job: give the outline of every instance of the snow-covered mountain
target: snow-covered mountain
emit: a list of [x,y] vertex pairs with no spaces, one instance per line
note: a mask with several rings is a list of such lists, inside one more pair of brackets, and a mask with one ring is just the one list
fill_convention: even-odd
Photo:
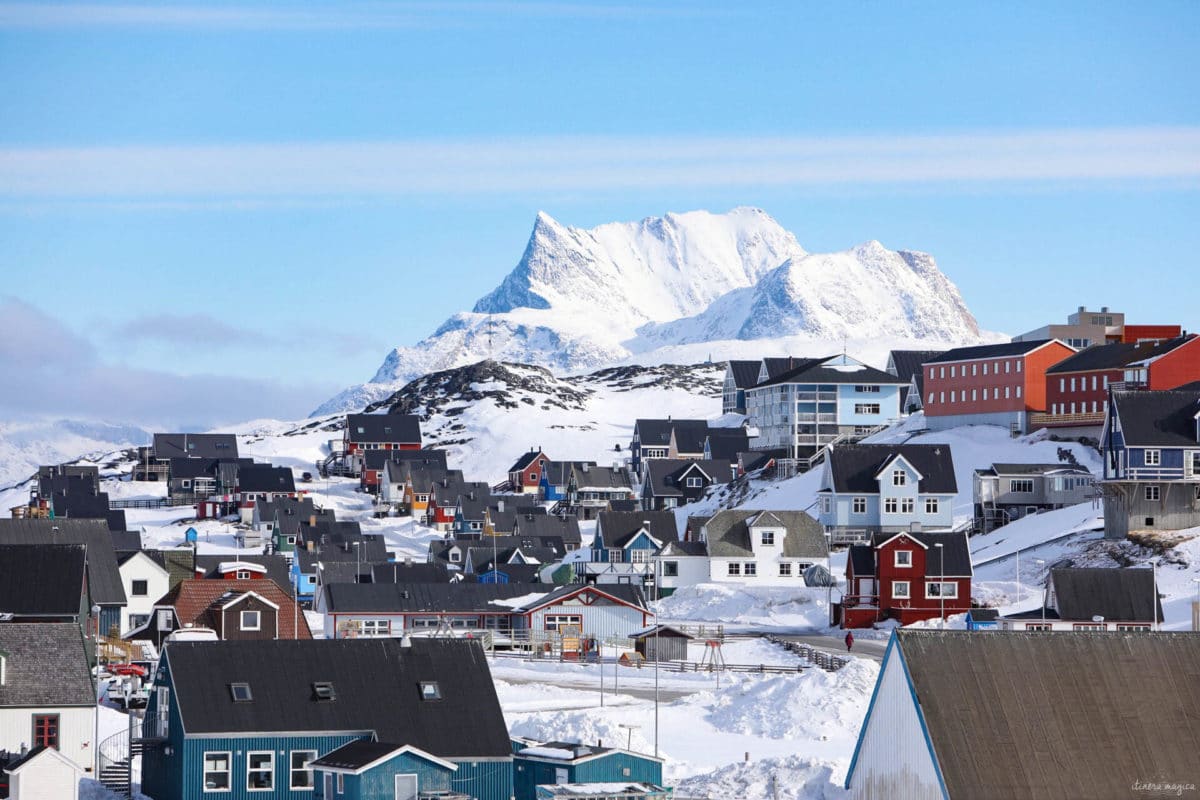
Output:
[[761,209],[738,208],[724,214],[696,211],[633,222],[605,224],[589,230],[565,226],[541,212],[520,262],[497,288],[479,300],[472,311],[457,313],[416,346],[393,349],[370,382],[348,389],[319,408],[314,415],[350,409],[381,399],[419,375],[489,358],[543,366],[564,374],[620,363],[662,363],[661,349],[696,343],[743,342],[732,350],[749,355],[763,352],[763,343],[789,334],[828,345],[850,339],[908,340],[943,345],[979,342],[980,330],[958,292],[926,253],[889,251],[876,241],[843,252],[823,255],[807,253],[792,235]]
[[134,426],[72,420],[34,420],[35,421],[0,422],[0,490],[22,483],[35,474],[40,465],[79,461],[101,465],[118,456],[115,452],[150,443],[151,434],[144,429]]

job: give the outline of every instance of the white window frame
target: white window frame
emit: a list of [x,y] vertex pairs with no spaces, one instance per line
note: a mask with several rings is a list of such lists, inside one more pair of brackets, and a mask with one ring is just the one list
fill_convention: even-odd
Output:
[[[894,599],[911,599],[911,585],[909,581],[906,580],[902,581],[892,581],[891,585],[892,597]],[[899,589],[900,585],[904,587],[903,594],[901,594]]]
[[[232,792],[232,751],[204,751],[202,758],[202,771],[201,776],[203,793],[227,793]],[[209,773],[216,774],[224,774],[226,778],[226,788],[208,788],[207,776]],[[208,761],[211,756],[224,756],[226,765],[225,770],[208,770]]]
[[156,616],[156,626],[158,631],[168,631],[173,630],[174,622],[174,614],[172,609],[158,609]]
[[[908,550],[896,550],[894,553],[894,566],[898,568],[909,568],[913,566],[912,551]],[[905,556],[906,558],[902,560],[901,556]]]
[[889,497],[884,500],[884,513],[889,514],[893,514],[898,513],[899,504],[898,502],[898,498],[893,497]]
[[[247,631],[262,631],[262,612],[258,610],[243,610],[239,612],[239,620],[240,630]],[[247,614],[254,614],[255,622],[252,626],[246,624]]]
[[779,576],[782,577],[791,577],[793,573],[791,562],[781,561],[778,566]]
[[1161,449],[1144,449],[1144,466],[1161,466]]
[[[1035,483],[1033,479],[1010,479],[1009,489],[1009,493],[1016,494],[1033,494],[1035,487]],[[1017,488],[1019,483],[1022,488]],[[1024,488],[1027,484],[1029,488]]]
[[910,514],[914,513],[915,507],[915,499],[911,497],[905,497],[900,499],[900,514]]
[[[289,781],[288,785],[290,791],[315,791],[316,780],[314,770],[308,765],[318,758],[318,752],[313,750],[292,750],[289,754]],[[295,777],[298,772],[307,776],[307,786],[300,786],[295,783]],[[294,760],[297,755],[307,756],[301,768],[295,767]]]
[[1148,502],[1155,502],[1160,501],[1161,495],[1160,486],[1156,485],[1146,485],[1144,488],[1144,499]]
[[630,557],[629,562],[635,564],[646,564],[651,562],[652,551],[648,549],[634,549],[629,552]]
[[[275,754],[273,750],[261,750],[257,751],[246,751],[246,791],[251,792],[274,792],[276,788],[275,783],[275,772],[274,768]],[[251,775],[260,774],[266,772],[270,777],[270,787],[251,787]],[[251,764],[253,757],[266,755],[270,759],[267,767],[252,768]]]
[[741,566],[740,562],[731,562],[733,561],[727,563],[727,577],[741,577]]
[[867,498],[864,496],[852,497],[852,513],[858,515],[862,515],[867,513]]
[[686,488],[701,488],[703,485],[703,479],[700,477],[696,477],[690,476],[686,478]]
[[757,562],[751,561],[746,561],[743,566],[743,577],[757,577]]
[[[954,581],[941,581],[926,581],[926,598],[951,599],[958,599],[958,584]],[[935,594],[932,590],[937,588],[939,592],[944,591],[948,586],[950,589],[950,593],[942,594]]]
[[892,473],[892,486],[907,486],[907,473],[901,469],[895,469]]
[[764,546],[775,546],[775,530],[764,530],[760,532],[760,544]]

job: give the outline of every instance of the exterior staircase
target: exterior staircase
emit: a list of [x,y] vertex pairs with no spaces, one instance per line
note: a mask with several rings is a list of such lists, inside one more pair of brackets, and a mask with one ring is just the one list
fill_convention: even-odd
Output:
[[[120,797],[132,798],[132,760],[142,754],[144,745],[140,738],[131,739],[130,730],[126,729],[100,742],[99,761],[99,780],[102,785]],[[134,725],[140,731],[140,720],[135,720]]]

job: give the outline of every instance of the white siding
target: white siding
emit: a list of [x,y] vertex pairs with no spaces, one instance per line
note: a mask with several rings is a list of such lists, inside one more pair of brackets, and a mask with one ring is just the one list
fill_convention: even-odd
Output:
[[32,748],[33,718],[35,714],[59,714],[59,741],[61,753],[84,769],[91,770],[94,751],[92,744],[95,720],[93,707],[65,707],[18,708],[0,708],[0,750],[19,751],[22,745]]
[[[165,570],[144,554],[139,554],[132,557],[118,568],[127,599],[127,604],[120,609],[120,627],[122,634],[131,631],[130,615],[152,615],[154,603],[169,591],[169,575]],[[147,593],[143,596],[134,596],[132,584],[134,580],[147,580]]]
[[[709,563],[707,557],[683,556],[663,556],[656,559],[656,570],[660,587],[664,589],[678,589],[703,583],[709,581]],[[663,576],[662,563],[666,561],[675,561],[678,566],[678,576]]]
[[880,683],[850,780],[850,797],[854,800],[893,800],[898,797],[907,800],[941,800],[943,795],[918,716],[916,706],[905,677],[898,650],[892,647],[881,674]]
[[69,765],[44,752],[22,767],[11,779],[10,796],[12,800],[76,800],[78,793],[79,773]]

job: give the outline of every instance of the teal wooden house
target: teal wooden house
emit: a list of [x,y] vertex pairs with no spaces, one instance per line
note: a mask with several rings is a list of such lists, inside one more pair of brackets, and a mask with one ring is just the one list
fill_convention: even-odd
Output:
[[538,743],[514,738],[512,746],[514,752],[513,779],[515,800],[536,800],[547,795],[538,788],[576,784],[626,784],[644,784],[659,788],[662,782],[662,759],[621,749],[590,746],[575,742],[554,742]]
[[[312,800],[325,795],[327,779],[338,799],[352,786],[356,797],[397,797],[397,786],[406,791],[415,779],[415,798],[465,796],[479,800],[510,800],[513,794],[512,747],[484,654],[477,640],[408,638],[376,639],[173,642],[164,648],[144,719],[142,735],[142,792],[158,800]],[[376,745],[376,757],[365,761],[361,748]],[[378,794],[380,785],[391,782],[391,794]],[[390,743],[381,755],[378,742]]]

